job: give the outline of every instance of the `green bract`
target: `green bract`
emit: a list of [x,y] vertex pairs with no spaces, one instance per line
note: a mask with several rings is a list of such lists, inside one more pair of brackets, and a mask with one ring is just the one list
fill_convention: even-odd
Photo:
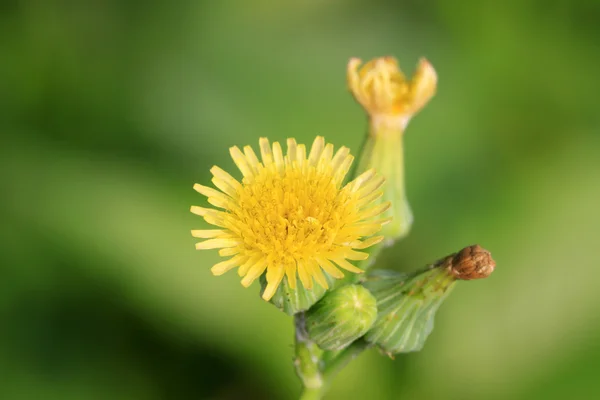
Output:
[[378,346],[388,354],[404,353],[421,350],[434,325],[434,318],[436,311],[454,286],[456,278],[449,273],[447,268],[440,266],[435,266],[419,272],[408,274],[385,270],[374,270],[363,284],[373,295],[377,299],[378,318],[365,337],[367,341]]
[[[367,137],[360,155],[357,173],[373,168],[386,178],[383,195],[377,202],[390,201],[392,205],[382,216],[391,218],[390,222],[383,226],[381,234],[385,236],[385,243],[389,245],[406,236],[409,232],[413,222],[413,215],[407,199],[404,180],[404,163],[403,132],[400,126],[380,124],[370,126],[371,132]],[[372,264],[374,260],[367,260]]]
[[[307,310],[322,298],[328,290],[318,284],[314,283],[311,289],[307,289],[302,285],[296,285],[296,289],[292,289],[289,284],[287,278],[284,278],[270,301],[274,305],[282,311],[289,315],[293,315],[299,312]],[[264,276],[260,278],[261,286],[261,296],[264,291],[267,283]],[[325,279],[332,286],[334,279],[324,272]]]

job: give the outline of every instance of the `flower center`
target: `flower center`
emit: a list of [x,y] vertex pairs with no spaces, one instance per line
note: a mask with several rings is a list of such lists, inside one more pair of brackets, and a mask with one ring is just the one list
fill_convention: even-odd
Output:
[[246,228],[240,232],[246,250],[250,252],[258,250],[267,257],[268,264],[287,265],[301,259],[305,259],[328,253],[335,247],[335,240],[338,232],[352,211],[348,206],[348,196],[344,190],[340,191],[330,174],[320,173],[313,167],[305,166],[304,170],[288,164],[282,172],[275,173],[266,168],[262,169],[252,181],[245,183],[239,193],[239,208],[233,212]]

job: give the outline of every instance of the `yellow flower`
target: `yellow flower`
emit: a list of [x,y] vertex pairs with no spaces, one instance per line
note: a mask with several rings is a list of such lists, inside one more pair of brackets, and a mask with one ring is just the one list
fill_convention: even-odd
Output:
[[408,118],[417,113],[430,99],[436,92],[437,76],[435,70],[427,60],[421,58],[412,81],[408,81],[401,71],[395,58],[391,57],[380,57],[368,62],[359,69],[362,60],[353,57],[348,63],[347,76],[349,88],[357,101],[364,107],[371,117],[394,116]]
[[247,287],[266,271],[267,284],[262,297],[266,300],[271,299],[285,275],[291,288],[295,288],[297,275],[305,288],[312,289],[313,279],[325,289],[328,285],[323,271],[338,279],[345,275],[334,265],[355,273],[364,272],[347,260],[365,260],[368,253],[358,251],[381,241],[383,237],[372,237],[386,221],[372,219],[390,207],[389,203],[371,204],[382,194],[380,188],[385,180],[369,169],[347,185],[341,186],[353,160],[348,148],[342,146],[334,155],[333,144],[325,144],[323,137],[316,137],[308,156],[305,146],[292,139],[287,139],[287,153],[285,157],[278,141],[271,146],[266,138],[260,138],[261,162],[250,146],[244,147],[243,152],[237,147],[230,148],[231,156],[244,177],[240,182],[215,165],[211,170],[213,177],[212,182],[219,190],[198,184],[193,189],[208,197],[208,202],[222,210],[192,206],[191,211],[219,229],[193,230],[192,236],[206,240],[196,244],[197,249],[219,249],[219,255],[232,257],[213,266],[211,270],[214,275],[220,275],[237,266],[242,285]]

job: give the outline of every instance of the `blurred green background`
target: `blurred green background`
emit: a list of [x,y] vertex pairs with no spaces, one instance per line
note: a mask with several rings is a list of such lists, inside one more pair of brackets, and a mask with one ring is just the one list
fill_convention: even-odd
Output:
[[405,141],[408,195],[416,218],[411,236],[382,256],[389,267],[409,271],[476,242],[491,250],[499,266],[488,280],[460,283],[438,314],[436,328],[422,352],[390,360],[371,350],[352,363],[335,381],[329,399],[590,399],[600,395],[600,267],[600,145],[598,109],[600,50],[600,3],[591,1],[331,1],[91,1],[11,0],[0,3],[0,219],[0,399],[294,399],[301,389],[291,365],[293,334],[290,318],[258,298],[258,286],[243,290],[234,272],[215,279],[208,269],[218,259],[215,251],[196,252],[190,230],[204,227],[200,219],[189,213],[189,206],[204,202],[192,189],[193,182],[209,182],[209,168],[215,164],[233,172],[228,146],[256,144],[259,136],[311,142],[316,134],[357,151],[367,124],[364,114],[345,89],[345,69],[348,58],[394,55],[409,74],[420,56],[426,56],[439,72],[439,94],[410,124]]

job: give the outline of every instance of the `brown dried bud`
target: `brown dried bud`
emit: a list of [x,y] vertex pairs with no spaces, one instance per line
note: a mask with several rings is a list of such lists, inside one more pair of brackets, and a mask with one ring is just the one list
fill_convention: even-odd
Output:
[[496,264],[492,258],[490,252],[477,245],[473,245],[463,249],[452,256],[447,258],[450,262],[448,267],[450,272],[458,279],[463,280],[468,280],[484,278],[488,277],[494,270]]

